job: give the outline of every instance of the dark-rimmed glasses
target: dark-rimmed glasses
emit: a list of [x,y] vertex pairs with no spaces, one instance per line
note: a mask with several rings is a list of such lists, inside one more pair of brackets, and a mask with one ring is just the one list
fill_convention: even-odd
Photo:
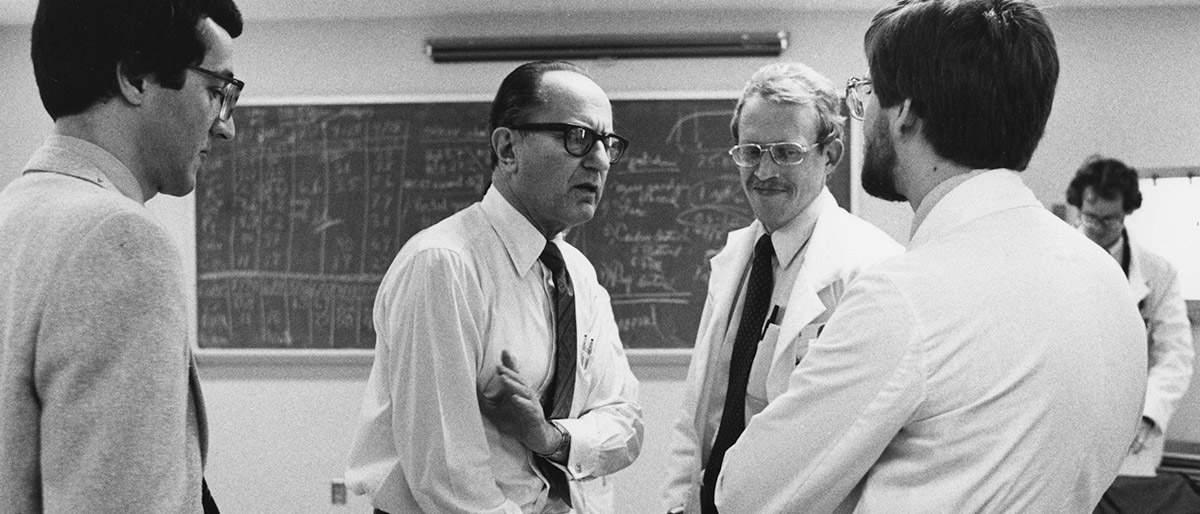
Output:
[[562,134],[564,148],[568,154],[577,157],[584,157],[590,152],[597,141],[602,141],[609,158],[609,164],[616,164],[630,143],[624,138],[615,134],[603,134],[586,127],[564,123],[529,123],[527,124],[515,125],[507,128],[520,131],[533,131],[558,132]]
[[847,83],[845,100],[851,116],[856,119],[863,120],[865,111],[864,96],[873,93],[873,88],[871,79],[863,78],[850,78]]
[[221,74],[198,66],[188,65],[187,69],[224,81],[224,85],[220,88],[221,101],[221,105],[219,113],[219,119],[223,122],[227,121],[231,118],[233,110],[245,84],[241,81],[232,77]]
[[803,161],[809,152],[819,146],[822,142],[818,141],[809,146],[798,142],[780,142],[760,145],[756,144],[742,144],[731,147],[728,153],[737,165],[743,167],[754,167],[760,164],[764,154],[770,154],[771,158],[776,164],[784,166],[797,165]]

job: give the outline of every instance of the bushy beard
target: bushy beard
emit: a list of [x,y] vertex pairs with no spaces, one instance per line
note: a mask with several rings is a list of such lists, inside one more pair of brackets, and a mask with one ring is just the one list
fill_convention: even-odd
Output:
[[865,135],[865,157],[861,177],[863,189],[870,195],[887,201],[900,202],[908,201],[906,197],[897,190],[895,177],[896,171],[897,157],[894,145],[885,127],[881,124],[882,118],[876,118],[876,121]]

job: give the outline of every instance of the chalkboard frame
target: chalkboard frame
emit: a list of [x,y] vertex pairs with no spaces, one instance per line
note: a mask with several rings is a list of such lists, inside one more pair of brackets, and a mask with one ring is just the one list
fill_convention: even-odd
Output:
[[[300,365],[368,366],[374,361],[374,349],[316,349],[252,348],[243,349],[205,348],[194,345],[197,358],[202,364],[227,366]],[[450,94],[446,95],[343,95],[244,97],[239,102],[240,106],[325,105],[356,104],[423,103],[456,103],[491,102],[493,94]],[[630,348],[626,350],[630,366],[671,369],[679,369],[689,364],[693,348]],[[740,96],[740,90],[722,91],[642,91],[609,93],[610,99],[615,101],[640,100],[729,100],[732,106]],[[198,319],[192,325],[193,341],[198,340]]]

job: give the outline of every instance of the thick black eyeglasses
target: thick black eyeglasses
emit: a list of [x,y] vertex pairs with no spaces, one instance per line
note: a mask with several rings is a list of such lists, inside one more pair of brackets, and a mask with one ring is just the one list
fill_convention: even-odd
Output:
[[225,84],[220,88],[220,93],[222,101],[219,113],[219,118],[222,122],[227,121],[231,118],[233,110],[245,84],[239,80],[198,66],[188,65],[187,69],[222,80]]
[[865,111],[864,96],[873,93],[873,88],[871,79],[863,78],[852,78],[847,81],[845,100],[851,116],[856,119],[863,120]]
[[797,142],[780,142],[760,145],[756,144],[741,144],[733,147],[727,152],[737,165],[743,167],[754,167],[760,164],[765,154],[769,154],[771,158],[776,164],[784,166],[797,165],[803,161],[810,151],[828,141],[817,141],[810,145]]
[[577,157],[583,157],[589,153],[597,141],[603,141],[611,165],[617,163],[628,146],[628,140],[616,134],[602,134],[586,127],[564,123],[530,123],[507,127],[513,130],[528,131],[560,132],[563,137],[564,148],[568,154]]

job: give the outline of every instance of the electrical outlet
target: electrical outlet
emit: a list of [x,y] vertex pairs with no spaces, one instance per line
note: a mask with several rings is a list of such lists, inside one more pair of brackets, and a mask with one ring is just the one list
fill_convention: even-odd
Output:
[[347,502],[347,492],[345,484],[342,479],[334,479],[331,483],[330,497],[332,505],[345,505]]

